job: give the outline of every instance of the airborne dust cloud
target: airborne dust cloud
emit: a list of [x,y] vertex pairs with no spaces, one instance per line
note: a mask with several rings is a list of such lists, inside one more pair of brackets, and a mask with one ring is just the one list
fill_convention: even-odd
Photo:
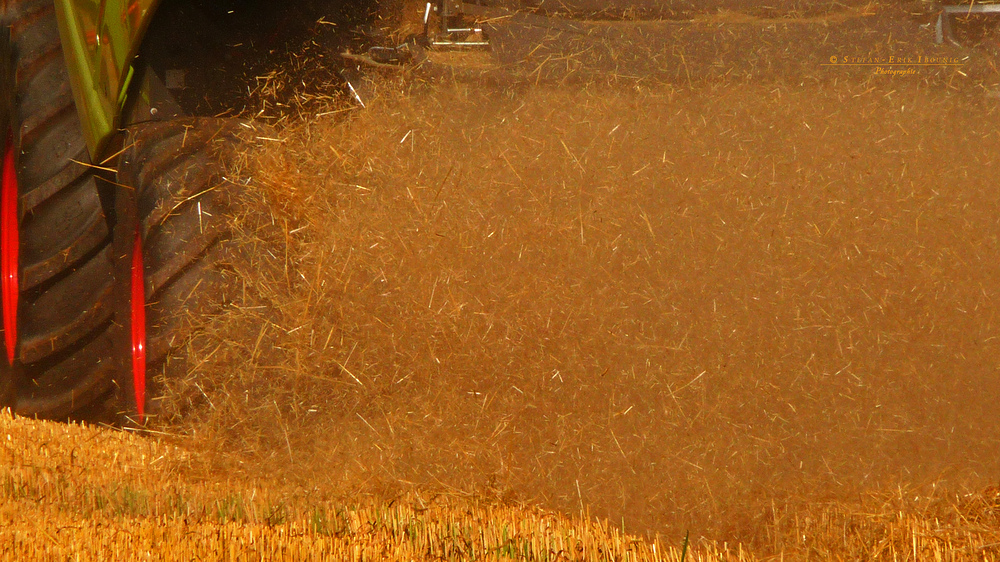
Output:
[[424,78],[418,73],[376,78],[377,97],[364,112],[335,104],[285,121],[248,153],[232,181],[245,186],[246,212],[234,217],[244,298],[204,324],[189,345],[188,376],[168,380],[164,408],[169,430],[196,434],[220,465],[266,475],[334,496],[368,494],[390,498],[404,492],[482,494],[609,518],[631,531],[755,540],[762,525],[798,503],[852,499],[868,491],[911,490],[913,495],[956,493],[996,483],[1000,474],[996,327],[1000,196],[995,188],[996,101],[976,85],[932,79],[845,74],[811,65],[806,82],[720,77],[705,69],[655,81],[606,81],[514,72],[512,82]]

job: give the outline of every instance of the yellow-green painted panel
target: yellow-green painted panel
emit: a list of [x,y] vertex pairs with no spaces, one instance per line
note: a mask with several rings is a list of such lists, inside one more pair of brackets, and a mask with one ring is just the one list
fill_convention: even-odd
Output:
[[118,125],[121,107],[131,74],[131,62],[137,53],[144,33],[160,0],[55,0],[59,29],[72,87],[84,134],[93,159],[98,160]]

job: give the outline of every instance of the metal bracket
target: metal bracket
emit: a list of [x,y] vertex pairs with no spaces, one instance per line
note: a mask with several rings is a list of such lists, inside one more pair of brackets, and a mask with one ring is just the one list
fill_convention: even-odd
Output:
[[972,14],[1000,14],[1000,4],[973,4],[969,5],[949,5],[943,6],[942,10],[937,19],[935,27],[935,43],[942,44],[945,39],[954,44],[957,44],[953,37],[951,19],[951,15]]
[[[426,4],[423,23],[424,27],[424,35],[429,45],[434,47],[453,48],[477,48],[488,47],[489,43],[485,38],[482,27],[467,23],[466,13],[463,9],[463,3],[459,0],[437,0],[436,4],[430,0]],[[430,18],[432,11],[437,13],[439,23],[437,32],[432,36],[430,27]]]

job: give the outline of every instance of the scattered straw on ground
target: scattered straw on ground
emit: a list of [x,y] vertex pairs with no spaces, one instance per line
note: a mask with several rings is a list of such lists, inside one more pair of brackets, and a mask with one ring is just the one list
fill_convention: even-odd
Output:
[[[681,551],[630,537],[604,522],[583,522],[535,509],[506,505],[490,505],[456,498],[401,501],[388,505],[363,502],[352,505],[334,505],[312,500],[308,493],[283,493],[279,486],[227,480],[223,475],[190,477],[191,455],[154,437],[141,437],[114,430],[12,418],[7,411],[0,416],[0,558],[22,560],[125,560],[211,560],[252,559],[281,560],[494,560],[515,559],[538,560],[679,560]],[[689,560],[717,560],[721,556],[713,547],[691,554]]]
[[[158,437],[143,437],[107,429],[16,419],[2,411],[0,423],[0,558],[15,560],[230,560],[235,559],[302,560],[680,560],[686,551],[681,543],[669,546],[628,536],[606,522],[570,518],[536,509],[479,502],[470,498],[410,498],[386,505],[369,502],[338,504],[313,500],[308,493],[288,493],[273,485],[228,480],[224,475],[191,477],[192,456]],[[994,488],[946,506],[937,501],[915,511],[916,503],[883,497],[864,506],[820,505],[786,516],[771,528],[774,551],[789,559],[806,558],[925,560],[993,560],[1000,554],[1000,494]],[[742,547],[700,541],[687,549],[686,561],[747,561],[759,558]]]

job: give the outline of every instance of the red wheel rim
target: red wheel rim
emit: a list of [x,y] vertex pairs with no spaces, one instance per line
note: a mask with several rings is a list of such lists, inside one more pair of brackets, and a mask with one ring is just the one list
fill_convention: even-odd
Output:
[[17,339],[17,315],[19,290],[18,277],[19,249],[18,198],[18,184],[16,171],[13,135],[9,130],[3,160],[2,181],[0,181],[0,291],[2,291],[3,325],[7,358],[10,366],[14,363]]
[[144,412],[146,381],[145,373],[146,367],[146,336],[145,313],[145,287],[141,237],[137,228],[134,241],[131,269],[131,293],[130,297],[131,317],[131,348],[132,370],[136,407],[140,423],[144,421]]

